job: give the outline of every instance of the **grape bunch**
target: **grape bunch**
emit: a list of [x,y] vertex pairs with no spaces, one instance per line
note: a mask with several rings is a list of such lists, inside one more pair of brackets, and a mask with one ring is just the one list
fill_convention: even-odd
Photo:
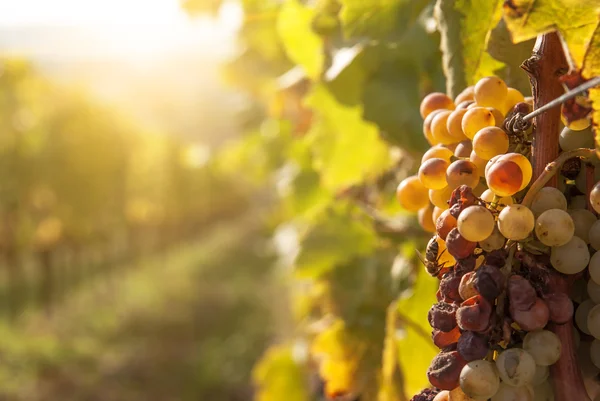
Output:
[[[557,187],[532,188],[531,132],[510,132],[505,124],[515,112],[528,113],[532,108],[532,101],[497,77],[485,77],[453,99],[442,93],[431,93],[422,100],[420,111],[423,118],[423,134],[432,147],[424,153],[417,174],[404,179],[397,188],[397,199],[404,209],[418,213],[418,220],[424,230],[433,234],[421,258],[428,273],[440,280],[437,301],[429,310],[428,320],[432,328],[432,341],[441,350],[431,363],[427,376],[433,387],[414,397],[414,401],[466,401],[473,400],[510,401],[552,400],[554,396],[548,369],[562,357],[564,344],[553,328],[577,322],[572,334],[578,342],[593,338],[588,356],[597,374],[600,370],[600,251],[600,222],[591,210],[600,213],[600,181],[588,192],[589,172],[585,164],[599,162],[574,158],[565,163],[560,174]],[[595,147],[589,120],[579,120],[573,125],[561,129],[559,143],[563,151]],[[573,288],[587,288],[584,294],[568,296],[568,281],[584,282]],[[600,179],[593,170],[594,182]],[[531,188],[527,203],[522,203]]]

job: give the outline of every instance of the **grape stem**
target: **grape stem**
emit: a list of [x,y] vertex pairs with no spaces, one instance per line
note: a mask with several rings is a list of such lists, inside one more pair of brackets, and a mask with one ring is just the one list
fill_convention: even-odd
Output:
[[530,187],[523,200],[522,204],[527,207],[531,207],[533,200],[537,194],[560,170],[565,162],[571,158],[578,157],[585,159],[589,159],[596,156],[594,149],[581,148],[561,153],[555,160],[548,164],[546,166],[544,170]]

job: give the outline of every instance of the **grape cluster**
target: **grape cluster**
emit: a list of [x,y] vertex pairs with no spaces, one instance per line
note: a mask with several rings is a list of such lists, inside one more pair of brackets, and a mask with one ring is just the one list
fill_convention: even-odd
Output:
[[[548,329],[548,324],[561,325],[575,320],[580,331],[596,338],[591,345],[591,360],[600,370],[600,251],[600,224],[595,214],[585,208],[589,205],[600,214],[600,181],[596,184],[586,200],[587,179],[581,160],[575,159],[561,171],[558,188],[547,187],[540,190],[527,205],[521,203],[532,183],[531,148],[528,133],[510,133],[504,124],[512,110],[531,111],[531,101],[496,77],[485,77],[453,99],[442,93],[432,93],[423,99],[420,109],[423,120],[423,134],[432,147],[423,156],[417,174],[402,181],[397,190],[397,199],[404,209],[418,213],[420,223],[424,230],[434,234],[421,258],[428,272],[439,279],[438,302],[431,307],[428,316],[433,342],[441,350],[431,363],[427,376],[434,389],[422,394],[433,401],[486,400],[498,401],[546,399],[552,396],[548,368],[561,358],[562,345],[558,336]],[[563,128],[560,134],[560,146],[563,151],[594,147],[593,135],[587,120]],[[587,296],[577,300],[547,284],[551,277],[576,274],[587,277]],[[573,300],[580,304],[576,309]]]

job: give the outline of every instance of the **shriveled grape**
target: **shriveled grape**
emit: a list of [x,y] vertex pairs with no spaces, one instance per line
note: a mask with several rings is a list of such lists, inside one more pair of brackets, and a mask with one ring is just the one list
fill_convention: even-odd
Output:
[[525,350],[518,348],[512,348],[501,352],[496,360],[496,365],[498,369],[498,374],[504,383],[511,386],[518,387],[531,384],[536,370],[536,366],[534,358]]

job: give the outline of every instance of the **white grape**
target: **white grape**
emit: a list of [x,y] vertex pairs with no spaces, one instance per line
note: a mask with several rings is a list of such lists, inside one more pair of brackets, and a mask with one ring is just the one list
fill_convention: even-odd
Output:
[[491,212],[484,207],[480,206],[469,206],[462,211],[458,217],[457,222],[457,227],[459,232],[466,240],[476,242],[484,240],[492,234],[495,224],[494,218]]
[[555,209],[567,210],[567,201],[564,195],[561,191],[556,188],[552,187],[543,187],[534,197],[531,206],[531,210],[535,216],[538,216],[546,210]]
[[595,252],[591,258],[589,263],[589,267],[588,270],[590,274],[591,279],[597,283],[600,283],[600,252]]
[[535,233],[540,242],[548,246],[559,246],[564,245],[570,241],[575,232],[575,226],[572,217],[566,212],[560,209],[550,209],[543,212],[537,219],[535,225]]
[[591,130],[591,126],[581,131],[575,131],[567,127],[562,130],[559,137],[559,145],[563,151],[569,151],[574,149],[583,148],[594,148],[594,137]]
[[534,387],[534,401],[555,401],[553,388],[551,382],[548,380],[541,384]]
[[588,327],[588,315],[592,308],[596,305],[593,301],[588,299],[582,302],[577,308],[575,312],[575,322],[580,330],[586,334],[591,335],[591,333]]
[[560,339],[553,332],[546,330],[536,330],[526,334],[523,341],[523,349],[527,351],[534,359],[536,364],[542,366],[548,366],[554,364],[560,357],[562,347]]
[[590,201],[591,205],[596,212],[596,213],[600,213],[600,182],[597,182],[594,186],[590,192]]
[[596,339],[600,339],[600,305],[595,305],[589,312],[587,317],[587,321],[588,329],[591,335],[593,335]]
[[520,204],[514,204],[506,207],[501,211],[498,217],[498,228],[504,237],[517,241],[527,238],[534,229],[535,221],[534,216],[530,209]]
[[572,219],[575,227],[575,235],[582,239],[587,243],[590,243],[589,236],[589,232],[592,226],[597,220],[596,216],[593,213],[586,209],[576,209],[570,210],[568,212]]
[[596,303],[600,303],[600,285],[598,284],[593,280],[589,280],[587,284],[587,292],[591,300],[595,302]]
[[505,245],[506,239],[500,232],[497,226],[495,224],[492,234],[484,240],[479,242],[480,247],[485,251],[489,252],[500,249]]
[[501,352],[496,360],[496,365],[498,369],[498,373],[503,382],[508,385],[516,387],[527,385],[531,383],[535,374],[536,366],[535,361],[531,355],[525,350],[518,348],[512,348]]
[[600,250],[600,221],[595,221],[591,227],[590,228],[588,235],[589,242],[592,247],[596,250]]
[[511,386],[501,383],[500,387],[498,391],[491,399],[491,401],[534,401],[534,391],[533,387],[529,386],[525,386],[515,387]]
[[[486,189],[481,195],[480,198],[484,201],[489,203],[493,202],[495,195],[490,189]],[[513,198],[511,196],[508,196],[504,197],[499,197],[497,203],[504,206],[513,204],[514,202]]]
[[545,381],[546,381],[549,376],[549,367],[547,366],[542,366],[538,365],[537,364],[535,373],[532,381],[532,385],[536,386],[541,384]]
[[573,274],[578,273],[584,270],[590,261],[590,255],[587,245],[583,240],[576,236],[573,236],[569,242],[564,245],[551,248],[551,255],[550,260],[553,267],[558,271],[565,274]]
[[487,399],[494,395],[498,390],[500,383],[500,379],[495,365],[491,362],[483,360],[476,360],[470,362],[464,366],[460,374],[460,386],[464,393],[472,398],[481,399]]
[[598,368],[600,368],[600,340],[596,339],[594,339],[591,344],[590,349],[590,355],[592,363]]

